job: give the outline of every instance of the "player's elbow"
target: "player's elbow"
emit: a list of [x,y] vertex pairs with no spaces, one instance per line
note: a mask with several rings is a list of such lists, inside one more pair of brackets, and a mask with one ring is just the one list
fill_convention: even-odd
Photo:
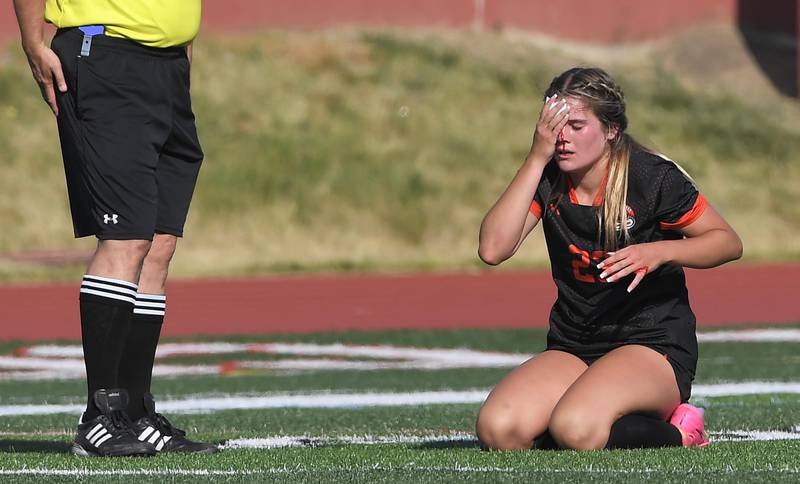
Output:
[[501,251],[497,247],[490,244],[481,243],[478,250],[478,255],[481,260],[486,264],[494,266],[498,265],[504,261],[508,257],[504,257]]
[[741,238],[736,233],[732,231],[731,234],[732,256],[732,260],[737,260],[741,258],[743,254],[743,244]]

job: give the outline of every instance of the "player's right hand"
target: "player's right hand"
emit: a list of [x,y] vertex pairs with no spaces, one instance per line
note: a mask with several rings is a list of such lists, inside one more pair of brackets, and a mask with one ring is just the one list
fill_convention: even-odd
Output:
[[529,156],[542,163],[548,163],[554,154],[557,138],[559,134],[568,121],[569,117],[570,106],[565,99],[559,99],[557,94],[553,94],[552,98],[546,98],[543,106],[534,132],[533,141]]
[[51,49],[44,45],[40,45],[32,49],[26,51],[27,58],[34,78],[39,86],[43,97],[55,115],[58,115],[58,107],[55,92],[56,86],[61,93],[68,91],[64,77],[61,63],[58,57]]

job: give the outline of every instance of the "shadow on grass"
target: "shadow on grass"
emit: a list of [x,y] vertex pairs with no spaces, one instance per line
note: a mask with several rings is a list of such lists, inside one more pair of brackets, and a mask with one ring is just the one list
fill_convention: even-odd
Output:
[[[477,439],[463,439],[461,440],[437,441],[425,442],[414,446],[415,449],[426,450],[471,449],[471,448],[486,450]],[[534,440],[531,450],[560,450],[559,446],[548,432],[546,432]]]
[[68,453],[70,447],[70,443],[45,440],[25,440],[3,439],[0,442],[0,454],[5,453]]
[[480,449],[481,447],[480,443],[476,440],[453,440],[449,441],[434,441],[426,442],[413,446],[413,448],[421,450],[438,450],[461,449]]

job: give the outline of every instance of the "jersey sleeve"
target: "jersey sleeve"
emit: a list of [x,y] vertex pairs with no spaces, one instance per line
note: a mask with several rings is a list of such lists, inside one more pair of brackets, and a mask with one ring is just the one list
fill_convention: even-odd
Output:
[[707,207],[707,200],[699,192],[693,183],[675,164],[670,162],[667,166],[661,182],[659,194],[655,210],[655,216],[661,230],[679,230],[689,225],[700,217]]
[[550,196],[558,171],[557,166],[551,162],[547,166],[543,172],[540,182],[534,194],[534,197],[530,206],[530,211],[537,219],[541,219],[544,212],[544,208]]
[[542,219],[543,205],[538,189],[534,196],[534,198],[530,206],[530,212],[538,219]]

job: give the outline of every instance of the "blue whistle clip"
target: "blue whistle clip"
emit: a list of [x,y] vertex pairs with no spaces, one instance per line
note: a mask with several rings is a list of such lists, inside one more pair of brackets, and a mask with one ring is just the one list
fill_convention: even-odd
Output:
[[84,33],[81,49],[81,57],[88,57],[90,54],[92,39],[93,36],[98,35],[103,35],[104,31],[104,26],[100,25],[91,25],[79,27],[78,29]]

